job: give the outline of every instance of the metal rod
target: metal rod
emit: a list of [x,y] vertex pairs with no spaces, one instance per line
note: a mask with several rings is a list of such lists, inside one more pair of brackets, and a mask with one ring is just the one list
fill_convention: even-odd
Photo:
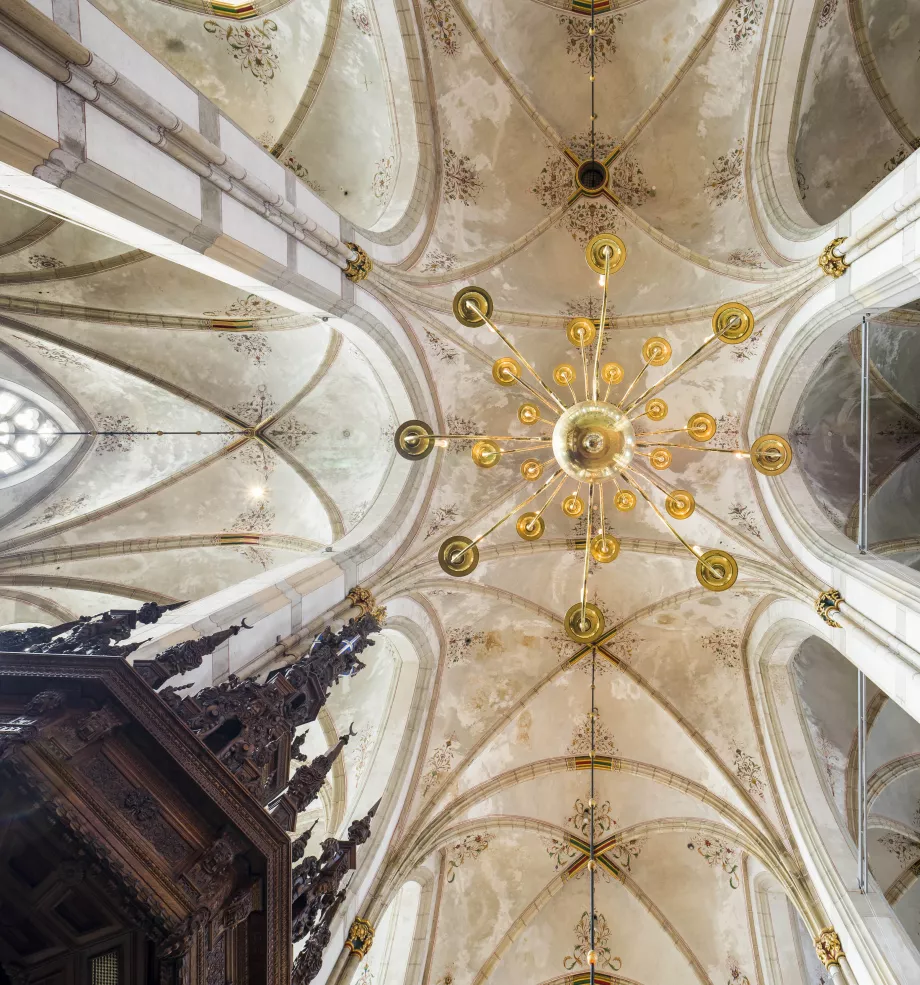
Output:
[[474,540],[461,551],[453,553],[450,557],[452,563],[457,564],[470,549],[481,541],[517,512],[542,493],[563,470],[559,469],[549,480],[534,493],[517,506],[515,507],[481,535]]
[[36,436],[110,436],[126,435],[139,436],[215,435],[244,434],[244,430],[200,431],[130,431],[126,430],[118,431],[55,431],[0,432],[0,437],[8,437],[12,438]]
[[633,482],[626,474],[621,473],[624,479],[636,488],[646,501],[652,508],[661,521],[671,532],[676,538],[714,578],[718,579],[720,575],[712,566],[709,562],[705,561],[665,518],[657,506],[650,498],[638,483]]
[[[517,383],[523,387],[537,399],[541,401],[557,417],[559,413],[558,409],[532,386],[520,377],[515,377]],[[557,403],[564,407],[558,399]]]
[[551,443],[551,437],[532,436],[488,435],[464,434],[422,434],[414,435],[410,434],[405,437],[405,443],[411,446],[423,439],[470,440],[515,441],[526,442]]
[[468,309],[476,312],[488,326],[505,344],[523,364],[537,381],[550,398],[556,402],[561,411],[565,411],[566,407],[561,402],[555,393],[548,388],[540,376],[517,348],[490,319],[475,301],[467,300],[466,305]]
[[692,445],[669,442],[642,442],[636,441],[637,447],[654,447],[677,448],[685,449],[700,452],[710,452],[735,455],[739,457],[750,457],[750,452],[742,449],[727,449],[717,448],[701,445],[690,446]]
[[694,352],[656,382],[650,384],[648,388],[627,407],[623,409],[628,413],[631,409],[665,385],[692,360],[706,348],[740,323],[740,318],[735,316],[729,319],[725,327],[720,333],[709,336]]
[[582,590],[581,591],[581,626],[583,630],[586,622],[587,586],[589,568],[591,533],[591,522],[592,516],[594,483],[589,483],[588,508],[586,527],[586,535]]
[[589,396],[589,380],[587,364],[587,355],[585,346],[581,346],[581,353],[583,365],[585,396],[585,400],[587,400]]
[[859,472],[858,532],[857,547],[861,554],[868,553],[869,534],[868,525],[869,407],[870,395],[869,391],[870,371],[869,342],[869,318],[865,314],[862,319],[860,382],[860,449]]
[[534,518],[526,525],[529,531],[534,529],[534,525],[553,501],[560,490],[561,490],[565,483],[565,477],[563,477],[544,504],[536,514]]
[[645,361],[641,369],[618,402],[616,406],[628,414],[628,412],[639,400],[633,402],[629,407],[623,408],[623,404],[629,394],[650,365],[650,361]]
[[858,724],[857,747],[858,769],[858,889],[864,894],[868,893],[868,871],[867,858],[868,852],[867,829],[867,796],[866,773],[866,677],[860,669],[857,679],[857,702]]
[[[610,246],[604,246],[603,251],[605,258],[604,289],[603,293],[602,308],[595,349],[592,389],[593,400],[597,402],[598,392],[598,381],[600,354],[604,343],[604,334],[608,303],[608,289],[610,272],[611,252]],[[592,46],[594,40],[592,35]]]
[[[597,712],[596,705],[596,648],[592,648],[591,685],[591,710],[590,791],[589,808],[590,812],[589,847],[590,931],[590,951],[595,952],[595,871],[596,867],[595,850],[595,789],[596,729],[595,725]],[[590,975],[591,982],[594,983],[595,963],[589,963]]]

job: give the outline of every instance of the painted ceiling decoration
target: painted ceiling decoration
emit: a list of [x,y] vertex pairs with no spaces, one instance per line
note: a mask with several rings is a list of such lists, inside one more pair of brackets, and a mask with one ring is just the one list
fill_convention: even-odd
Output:
[[[319,797],[298,819],[298,837],[316,824],[308,852],[362,816],[404,768],[406,799],[367,904],[378,942],[333,985],[401,985],[424,967],[428,985],[483,985],[505,979],[543,985],[766,985],[760,923],[773,898],[782,899],[789,951],[804,985],[830,980],[815,950],[819,902],[798,853],[757,694],[761,688],[809,732],[802,758],[815,761],[844,828],[852,827],[852,722],[834,714],[834,696],[854,693],[843,673],[821,694],[834,662],[814,639],[797,647],[793,669],[752,666],[746,654],[753,625],[776,596],[800,598],[798,570],[758,489],[754,469],[805,480],[803,512],[818,531],[852,528],[856,364],[847,339],[812,377],[788,434],[751,433],[755,389],[788,318],[831,282],[814,255],[784,255],[752,178],[764,167],[760,111],[771,65],[767,27],[797,11],[812,28],[796,77],[795,113],[781,141],[789,159],[788,220],[814,236],[917,147],[920,9],[908,0],[604,0],[584,0],[95,0],[82,2],[83,29],[107,17],[215,105],[231,125],[343,219],[338,234],[373,253],[373,271],[353,290],[386,307],[410,339],[431,391],[430,420],[409,420],[376,356],[330,325],[12,201],[0,208],[0,625],[58,622],[111,608],[200,599],[291,562],[334,558],[399,526],[399,546],[366,576],[391,612],[410,606],[432,647],[431,667],[394,627],[301,743],[306,758],[325,751],[353,720],[356,729]],[[911,378],[917,310],[888,313],[873,353],[873,409],[884,432],[873,491],[878,540],[908,565],[920,564],[914,502],[920,404]],[[879,697],[872,858],[908,935],[920,946],[920,789],[906,731]],[[398,742],[411,715],[417,758],[399,763]],[[431,706],[416,708],[413,687],[431,674]],[[576,413],[599,407],[575,449]],[[596,76],[595,122],[587,105],[589,75]],[[603,461],[575,467],[576,450]]]

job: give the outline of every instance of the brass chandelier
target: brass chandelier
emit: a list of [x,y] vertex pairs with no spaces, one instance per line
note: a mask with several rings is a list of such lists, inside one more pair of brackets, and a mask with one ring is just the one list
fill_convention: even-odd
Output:
[[[667,518],[682,521],[695,512],[695,498],[688,489],[665,489],[648,469],[662,471],[670,468],[673,448],[732,455],[748,459],[755,469],[768,477],[783,473],[793,460],[790,445],[784,437],[772,433],[759,437],[748,450],[716,448],[705,444],[716,435],[716,419],[706,412],[694,413],[683,427],[636,432],[635,423],[643,417],[656,424],[668,416],[667,404],[658,394],[712,343],[743,344],[754,332],[754,316],[740,301],[722,304],[712,317],[712,333],[691,355],[635,396],[631,396],[650,367],[662,367],[671,359],[672,347],[664,337],[647,338],[642,348],[643,366],[620,396],[610,395],[625,379],[620,362],[601,363],[607,325],[609,281],[626,261],[626,246],[613,232],[601,232],[586,247],[586,262],[598,276],[603,290],[600,319],[574,318],[567,325],[567,339],[580,354],[584,396],[575,366],[564,362],[553,369],[554,392],[493,320],[493,300],[484,289],[472,285],[457,292],[452,304],[457,321],[468,328],[486,327],[503,341],[512,354],[495,361],[491,374],[502,387],[521,387],[531,397],[518,408],[518,420],[525,426],[551,428],[551,432],[528,437],[505,435],[435,434],[427,423],[415,420],[402,423],[395,433],[396,450],[404,459],[420,460],[450,441],[473,441],[472,461],[483,470],[493,468],[504,455],[525,452],[552,452],[549,458],[528,457],[519,467],[524,480],[538,482],[548,466],[554,469],[548,480],[476,539],[451,534],[441,545],[437,559],[447,575],[467,576],[479,565],[479,544],[517,513],[516,532],[525,541],[537,541],[545,531],[544,513],[572,480],[577,485],[561,501],[562,512],[571,519],[583,516],[586,507],[581,488],[587,485],[587,511],[580,599],[565,613],[564,628],[573,641],[588,645],[604,635],[605,621],[600,607],[588,601],[588,580],[592,559],[599,564],[611,563],[620,551],[620,540],[607,529],[607,501],[618,511],[632,511],[641,497],[665,526],[696,559],[696,577],[707,590],[722,591],[732,587],[739,571],[735,558],[723,548],[705,551],[688,543]],[[579,164],[575,180],[578,196],[609,194],[607,165],[616,152],[602,162],[597,161],[595,141],[595,1],[590,10],[591,158]],[[662,436],[687,434],[693,443],[660,440]],[[521,512],[546,493],[540,508]],[[663,497],[664,512],[654,498],[656,492]]]
[[[552,430],[529,437],[510,435],[436,434],[428,424],[416,420],[404,422],[395,433],[396,450],[404,459],[420,460],[450,441],[474,441],[471,458],[479,468],[492,469],[504,455],[526,452],[551,452],[551,457],[527,457],[519,467],[524,480],[538,481],[549,466],[553,473],[531,494],[475,539],[453,534],[443,541],[437,557],[444,572],[456,577],[468,575],[479,565],[479,544],[517,513],[516,532],[525,541],[536,541],[545,533],[544,513],[568,485],[571,491],[561,500],[562,513],[573,519],[587,513],[581,597],[567,612],[564,623],[567,634],[577,643],[590,644],[604,633],[604,617],[599,607],[587,600],[591,560],[603,565],[615,560],[621,541],[607,529],[608,503],[617,511],[632,511],[640,496],[667,528],[696,559],[696,577],[705,588],[718,592],[732,587],[739,571],[735,558],[723,548],[704,551],[690,544],[667,518],[679,521],[692,516],[696,501],[689,489],[667,489],[649,472],[670,468],[674,448],[746,458],[761,475],[779,476],[791,463],[793,453],[785,437],[769,433],[756,439],[749,450],[716,448],[706,444],[716,435],[716,419],[705,411],[693,414],[684,426],[636,432],[635,423],[644,417],[655,423],[663,421],[669,409],[659,394],[690,363],[714,343],[741,344],[751,337],[755,317],[740,301],[722,304],[712,317],[712,334],[688,357],[636,395],[632,395],[650,367],[662,367],[671,359],[672,347],[664,337],[649,337],[642,347],[643,362],[639,372],[620,395],[611,395],[624,380],[624,368],[617,362],[601,362],[607,318],[609,278],[626,262],[626,245],[610,232],[593,237],[586,250],[587,264],[599,275],[603,288],[600,320],[578,317],[568,323],[566,337],[580,355],[583,382],[572,364],[562,363],[552,371],[555,392],[493,320],[493,300],[483,288],[470,286],[456,293],[453,314],[466,327],[485,326],[503,341],[513,355],[500,358],[493,364],[492,377],[502,387],[520,386],[530,398],[518,408],[520,423]],[[692,444],[662,437],[687,434]],[[539,509],[521,512],[545,494]],[[655,492],[663,496],[663,509],[655,500]]]

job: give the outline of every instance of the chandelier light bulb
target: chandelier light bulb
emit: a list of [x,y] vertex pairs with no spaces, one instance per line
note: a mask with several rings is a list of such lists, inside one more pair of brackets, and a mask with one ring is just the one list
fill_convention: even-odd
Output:
[[266,491],[264,487],[259,486],[251,487],[250,493],[252,497],[256,499],[260,499],[264,497]]
[[587,960],[589,964],[593,966],[597,964],[598,954],[596,950],[592,949],[587,952]]
[[601,274],[598,279],[599,286],[602,288],[605,286],[605,275]]

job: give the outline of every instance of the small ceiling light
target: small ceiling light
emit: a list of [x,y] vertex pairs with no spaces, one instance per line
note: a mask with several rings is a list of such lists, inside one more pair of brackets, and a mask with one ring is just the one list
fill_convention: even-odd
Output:
[[256,499],[260,499],[264,497],[266,491],[264,487],[259,486],[251,487],[250,493],[252,497]]

